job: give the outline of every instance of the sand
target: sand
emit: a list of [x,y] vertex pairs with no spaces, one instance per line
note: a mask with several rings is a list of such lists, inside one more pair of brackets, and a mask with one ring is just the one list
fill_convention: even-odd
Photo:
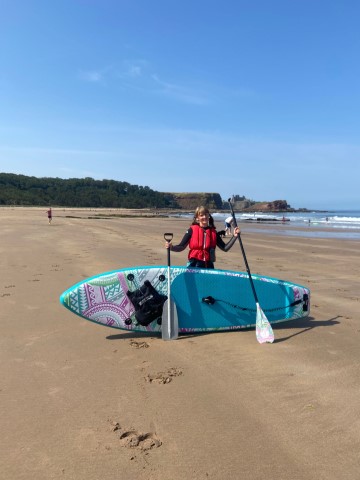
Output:
[[[125,266],[167,264],[162,232],[171,231],[179,241],[189,222],[172,218],[125,218],[106,216],[96,217],[98,211],[53,209],[53,223],[48,226],[46,209],[1,208],[0,355],[1,446],[0,451],[0,478],[6,480],[35,479],[93,480],[136,479],[176,480],[225,479],[353,480],[359,478],[360,426],[360,382],[359,241],[279,236],[257,232],[254,226],[242,225],[242,237],[252,272],[290,280],[310,287],[312,296],[311,316],[307,319],[280,324],[274,328],[275,344],[258,345],[253,330],[185,336],[174,342],[164,342],[159,338],[110,329],[81,319],[60,306],[58,299],[63,290],[86,277]],[[229,253],[218,252],[217,268],[245,270],[240,250],[236,244]],[[184,253],[172,254],[172,264],[185,264]]]

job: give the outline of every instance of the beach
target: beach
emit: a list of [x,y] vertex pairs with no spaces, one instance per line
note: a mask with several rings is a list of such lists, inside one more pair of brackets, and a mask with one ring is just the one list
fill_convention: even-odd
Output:
[[[1,420],[0,478],[7,480],[34,479],[95,480],[134,479],[173,480],[233,479],[256,480],[353,480],[359,478],[360,458],[360,388],[359,240],[276,235],[282,225],[262,226],[241,224],[242,238],[251,272],[283,279],[309,287],[311,291],[311,312],[308,318],[274,325],[275,343],[262,345],[257,343],[254,330],[179,336],[177,341],[165,342],[158,337],[112,329],[91,323],[72,314],[59,304],[59,295],[69,287],[85,278],[104,272],[136,265],[166,265],[163,232],[174,232],[174,242],[180,241],[190,220],[157,215],[119,216],[119,211],[53,208],[53,220],[49,226],[45,208],[9,208],[0,208],[1,232],[0,328]],[[217,251],[217,268],[246,271],[239,246],[235,245],[228,253]],[[186,252],[171,255],[173,265],[186,264]]]

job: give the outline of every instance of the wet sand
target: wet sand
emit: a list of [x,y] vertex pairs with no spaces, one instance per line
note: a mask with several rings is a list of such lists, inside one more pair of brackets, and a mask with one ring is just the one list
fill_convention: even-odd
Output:
[[[281,236],[256,231],[254,225],[241,224],[242,236],[251,271],[303,284],[311,289],[311,316],[307,319],[284,323],[274,327],[275,344],[257,344],[254,330],[186,336],[174,342],[163,342],[160,338],[106,328],[81,319],[60,306],[58,298],[65,289],[84,278],[118,268],[136,265],[166,265],[163,232],[173,231],[175,240],[180,240],[189,220],[139,217],[127,218],[103,215],[85,210],[53,209],[53,222],[48,226],[46,209],[0,208],[1,279],[0,284],[0,385],[1,419],[0,477],[7,480],[34,479],[94,480],[135,479],[178,480],[201,479],[352,480],[359,478],[360,426],[360,343],[359,282],[360,262],[359,241]],[[217,268],[243,270],[245,266],[239,247],[235,244],[230,252],[217,254]],[[172,264],[185,264],[186,252],[172,254]]]

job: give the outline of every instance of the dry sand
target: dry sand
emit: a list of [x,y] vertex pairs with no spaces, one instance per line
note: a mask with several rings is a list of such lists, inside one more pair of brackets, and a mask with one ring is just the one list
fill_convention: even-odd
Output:
[[[82,279],[102,272],[128,266],[167,264],[162,232],[173,231],[179,241],[189,222],[170,218],[87,218],[95,212],[54,209],[53,225],[47,225],[46,209],[1,208],[0,213],[1,280],[0,285],[0,390],[1,412],[0,478],[6,480],[35,479],[94,480],[135,479],[178,480],[201,479],[352,480],[360,478],[360,382],[359,241],[286,237],[253,232],[255,226],[242,225],[242,236],[252,272],[281,278],[309,286],[312,294],[312,310],[309,319],[285,323],[274,328],[276,340],[272,345],[258,345],[253,330],[180,337],[177,342],[164,342],[159,338],[109,329],[81,319],[60,306],[58,299],[61,292]],[[240,249],[235,245],[229,253],[218,252],[217,268],[245,270]],[[173,264],[185,264],[184,253],[172,255]]]

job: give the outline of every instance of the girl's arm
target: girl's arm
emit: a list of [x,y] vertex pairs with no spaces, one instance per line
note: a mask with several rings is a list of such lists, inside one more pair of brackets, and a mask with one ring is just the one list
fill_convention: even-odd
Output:
[[192,231],[191,226],[186,232],[181,241],[178,245],[172,245],[171,243],[171,251],[178,252],[185,250],[189,243],[192,235]]
[[237,239],[237,235],[232,237],[225,245],[225,243],[219,234],[218,232],[217,235],[217,245],[222,251],[226,252],[230,250],[236,241]]

